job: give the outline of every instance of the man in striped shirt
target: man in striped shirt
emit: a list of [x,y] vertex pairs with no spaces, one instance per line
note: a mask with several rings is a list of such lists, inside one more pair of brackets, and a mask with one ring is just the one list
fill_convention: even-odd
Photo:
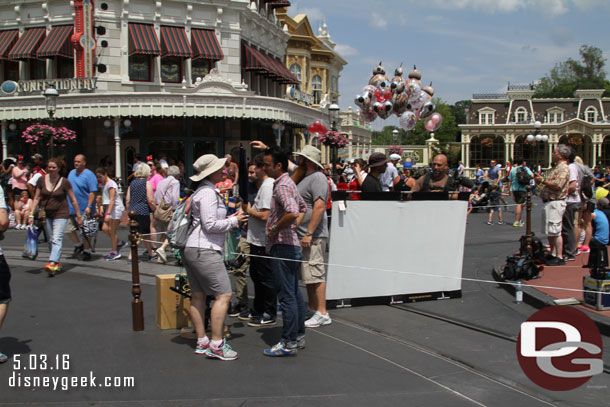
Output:
[[300,261],[302,257],[301,245],[296,232],[298,221],[302,220],[307,208],[305,202],[299,193],[297,187],[288,174],[288,152],[273,149],[265,151],[264,160],[264,169],[268,176],[275,179],[270,211],[266,226],[267,230],[266,250],[272,256],[271,265],[279,291],[279,297],[283,320],[282,338],[279,343],[270,348],[263,351],[266,356],[286,356],[295,355],[297,348],[305,348],[305,305],[299,284]]

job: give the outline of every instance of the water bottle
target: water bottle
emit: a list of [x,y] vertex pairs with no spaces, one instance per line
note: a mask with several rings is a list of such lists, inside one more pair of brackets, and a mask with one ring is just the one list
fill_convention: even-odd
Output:
[[518,281],[516,284],[515,295],[515,303],[517,304],[521,304],[523,301],[523,296],[522,285],[521,281]]

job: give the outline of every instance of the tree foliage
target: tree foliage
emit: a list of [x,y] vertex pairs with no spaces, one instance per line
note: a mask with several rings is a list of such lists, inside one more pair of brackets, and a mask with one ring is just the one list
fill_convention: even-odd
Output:
[[606,73],[604,69],[606,61],[603,54],[602,50],[596,47],[587,45],[582,45],[579,50],[580,57],[580,61],[569,58],[563,62],[557,63],[545,77],[541,78],[535,86],[535,93],[534,97],[573,97],[575,89],[606,89],[605,95],[609,94],[610,84],[606,79]]

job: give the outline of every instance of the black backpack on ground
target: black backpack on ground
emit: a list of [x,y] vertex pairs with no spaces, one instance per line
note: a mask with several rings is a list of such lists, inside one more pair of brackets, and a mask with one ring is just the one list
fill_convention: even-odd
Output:
[[522,186],[526,186],[530,185],[531,178],[532,178],[525,167],[522,166],[518,166],[516,170],[516,175],[517,183]]
[[501,269],[498,276],[503,280],[510,280],[514,281],[519,280],[528,280],[538,278],[541,266],[537,265],[532,256],[528,253],[511,256],[507,256],[506,264]]
[[[544,263],[544,256],[545,258],[544,247],[542,242],[532,231],[532,238],[533,258],[536,263],[540,264]],[[522,255],[527,253],[527,239],[525,234],[520,239],[520,248],[519,252],[521,256]]]

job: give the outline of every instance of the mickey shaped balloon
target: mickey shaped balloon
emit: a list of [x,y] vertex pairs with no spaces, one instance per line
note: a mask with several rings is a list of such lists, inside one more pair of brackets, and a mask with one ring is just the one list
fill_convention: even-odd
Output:
[[426,130],[431,131],[435,131],[439,129],[441,127],[442,123],[442,117],[439,113],[435,112],[425,121],[425,126]]
[[418,111],[417,116],[420,119],[424,119],[432,115],[435,111],[435,106],[432,102],[428,101],[429,102],[424,103]]

